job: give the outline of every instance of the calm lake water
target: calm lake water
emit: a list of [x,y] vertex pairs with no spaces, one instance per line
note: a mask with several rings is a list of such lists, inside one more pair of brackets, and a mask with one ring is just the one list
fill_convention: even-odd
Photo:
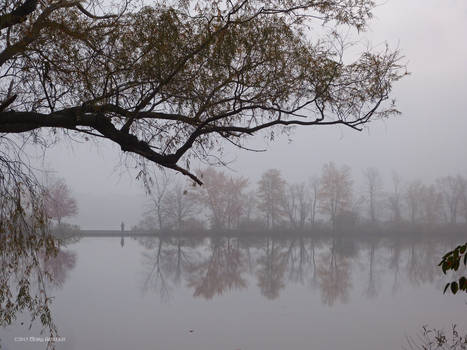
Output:
[[[444,254],[464,239],[414,238],[334,238],[322,239],[298,237],[288,239],[268,238],[210,238],[198,239],[182,237],[99,238],[85,237],[63,246],[54,261],[48,261],[48,270],[54,279],[47,284],[48,295],[53,296],[52,317],[64,341],[57,343],[56,349],[168,349],[212,350],[355,349],[401,349],[407,345],[406,336],[416,338],[423,325],[449,330],[452,323],[456,323],[459,330],[467,332],[467,298],[463,295],[443,295],[442,290],[448,280],[436,266]],[[18,337],[41,336],[39,324],[35,321],[29,331],[30,315],[23,312],[10,326],[0,330],[2,349],[46,349],[45,343],[18,341]]]

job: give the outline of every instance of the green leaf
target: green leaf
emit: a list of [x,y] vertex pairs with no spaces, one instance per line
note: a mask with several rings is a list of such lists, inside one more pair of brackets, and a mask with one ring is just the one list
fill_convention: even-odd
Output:
[[452,282],[451,285],[451,290],[453,294],[456,294],[458,290],[458,286],[457,282]]
[[445,254],[442,258],[444,260],[453,252],[449,252]]
[[450,285],[450,283],[447,283],[444,289],[443,294],[445,294]]
[[464,276],[459,279],[459,289],[461,290],[465,290],[467,286],[466,284],[467,280]]

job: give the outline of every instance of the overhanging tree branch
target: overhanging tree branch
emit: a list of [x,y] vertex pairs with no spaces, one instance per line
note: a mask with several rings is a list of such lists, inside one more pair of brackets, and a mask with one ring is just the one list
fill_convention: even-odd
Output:
[[197,6],[143,6],[124,4],[122,13],[112,13],[103,9],[99,13],[89,10],[102,3],[89,4],[81,1],[46,1],[39,4],[32,0],[13,4],[0,17],[0,27],[9,29],[0,51],[0,134],[32,134],[47,139],[47,130],[71,130],[87,136],[105,138],[119,145],[121,149],[156,164],[182,173],[201,183],[197,177],[179,164],[194,158],[205,158],[219,148],[224,139],[243,149],[249,149],[243,143],[250,135],[295,126],[317,126],[344,125],[359,131],[372,120],[398,114],[397,108],[389,98],[393,84],[406,74],[398,51],[363,52],[360,58],[349,64],[343,62],[344,39],[334,33],[311,42],[305,32],[314,21],[320,25],[326,22],[362,30],[371,16],[373,1],[327,0],[314,1],[298,0],[246,0],[217,2],[201,1]]

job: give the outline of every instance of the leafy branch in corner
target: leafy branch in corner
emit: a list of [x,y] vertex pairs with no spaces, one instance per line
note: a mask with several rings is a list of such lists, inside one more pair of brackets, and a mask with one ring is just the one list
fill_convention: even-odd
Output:
[[[453,250],[444,255],[441,261],[438,266],[440,266],[445,275],[448,270],[457,271],[463,261],[464,266],[467,265],[467,242],[466,244],[458,246]],[[459,291],[467,292],[467,279],[464,275],[457,280],[447,283],[444,289],[443,293],[447,293],[446,292],[449,288],[454,295]]]

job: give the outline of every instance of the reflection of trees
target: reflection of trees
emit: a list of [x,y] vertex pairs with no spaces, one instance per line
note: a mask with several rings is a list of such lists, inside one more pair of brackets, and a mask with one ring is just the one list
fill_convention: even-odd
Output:
[[337,236],[331,239],[326,238],[299,236],[288,239],[248,237],[240,239],[220,237],[201,240],[195,238],[166,236],[163,238],[137,239],[147,248],[143,258],[147,267],[144,288],[156,290],[163,298],[167,298],[170,291],[176,286],[185,282],[189,288],[193,288],[193,296],[209,299],[233,290],[246,288],[247,275],[255,276],[262,295],[270,299],[278,298],[286,283],[306,285],[320,290],[323,303],[332,305],[336,302],[347,302],[352,288],[352,269],[364,267],[365,274],[360,282],[365,296],[371,298],[376,297],[383,287],[382,282],[386,280],[382,275],[390,273],[394,275],[391,282],[394,293],[404,280],[415,286],[425,283],[433,283],[440,274],[437,268],[438,260],[442,254],[444,246],[441,242],[424,238],[424,242],[418,242],[413,236],[409,240],[403,237],[387,238],[372,237],[362,238]]
[[317,273],[316,252],[317,246],[316,239],[312,238],[310,240],[310,251],[311,257],[312,271],[310,281],[310,288],[314,288],[319,285],[318,280]]
[[68,272],[73,269],[76,263],[76,254],[74,251],[62,250],[62,249],[57,252],[55,256],[49,257],[42,255],[43,262],[44,266],[44,270],[48,277],[49,285],[56,288],[62,288],[67,278]]
[[139,240],[149,251],[143,252],[143,260],[146,267],[145,279],[143,285],[144,291],[151,290],[156,291],[164,301],[170,297],[171,282],[175,285],[179,285],[181,281],[183,273],[191,263],[192,255],[185,251],[185,241],[182,237],[177,237],[172,239],[166,238],[152,238]]
[[[53,236],[44,232],[35,234],[31,233],[23,233],[22,229],[17,232],[7,232],[0,230],[0,326],[5,327],[13,323],[17,316],[25,311],[31,314],[31,327],[36,319],[42,325],[42,330],[47,332],[51,336],[57,336],[57,330],[51,310],[52,297],[48,293],[51,288],[61,288],[65,282],[68,271],[75,267],[76,257],[74,252],[60,250],[59,243]],[[49,343],[47,348],[53,348],[53,344]]]
[[419,285],[427,282],[432,283],[438,272],[438,266],[440,255],[439,256],[435,254],[436,250],[435,245],[429,242],[421,244],[417,244],[412,240],[408,253],[409,253],[407,265],[407,275],[410,282],[414,285]]
[[387,269],[394,271],[393,285],[392,289],[394,294],[400,288],[402,280],[404,276],[401,276],[401,265],[404,263],[402,273],[405,273],[405,277],[411,285],[418,286],[427,283],[433,283],[438,277],[442,277],[438,266],[440,258],[443,254],[443,244],[439,241],[431,239],[418,240],[414,237],[410,237],[409,241],[405,241],[398,237],[389,242],[390,250],[390,254]]
[[245,288],[247,284],[242,274],[247,271],[247,263],[244,255],[239,248],[239,244],[238,240],[234,241],[229,238],[213,238],[210,243],[210,255],[205,259],[197,263],[192,264],[188,278],[188,286],[195,289],[193,295],[196,297],[200,296],[206,299],[210,299],[217,295],[222,295],[224,292],[236,289],[241,289]]
[[368,271],[369,271],[367,287],[365,291],[365,295],[369,298],[373,298],[377,296],[378,292],[377,283],[377,275],[375,275],[375,252],[377,244],[376,240],[374,238],[370,238],[368,250]]
[[322,255],[318,267],[317,271],[320,288],[321,290],[322,302],[330,306],[331,306],[338,300],[344,303],[348,301],[349,288],[351,288],[350,271],[350,259],[337,252],[336,245],[336,240],[333,238],[329,253]]
[[394,270],[394,274],[392,290],[392,291],[394,295],[399,288],[400,284],[400,271],[401,249],[401,243],[399,238],[398,237],[391,243],[391,247],[390,249],[391,253],[388,266],[390,270]]
[[[291,282],[298,282],[303,284],[306,278],[307,271],[308,265],[311,262],[312,256],[308,250],[307,250],[305,238],[301,236],[297,239],[293,239],[290,244],[287,254],[288,273],[288,277]],[[315,252],[311,252],[312,255]]]
[[164,266],[167,266],[168,272],[172,277],[173,282],[177,285],[180,285],[182,277],[182,275],[187,268],[191,263],[191,257],[183,248],[184,243],[182,238],[177,238],[174,246],[172,250],[168,254],[168,256],[171,261]]
[[245,248],[245,251],[247,263],[248,273],[251,274],[253,273],[254,269],[254,264],[252,255],[250,250],[250,246],[248,244]]
[[145,243],[147,247],[152,248],[150,251],[143,252],[144,264],[148,270],[143,284],[143,290],[146,291],[151,289],[157,292],[163,300],[168,299],[170,293],[169,290],[169,286],[166,277],[162,268],[161,263],[163,260],[163,254],[164,256],[163,248],[164,240],[161,238],[156,238],[153,243],[147,240]]
[[274,239],[267,238],[266,242],[266,246],[264,250],[264,255],[260,256],[257,261],[258,267],[257,271],[258,285],[260,288],[262,295],[269,299],[276,299],[279,295],[279,291],[285,287],[284,278],[287,262],[286,253],[282,251]]

